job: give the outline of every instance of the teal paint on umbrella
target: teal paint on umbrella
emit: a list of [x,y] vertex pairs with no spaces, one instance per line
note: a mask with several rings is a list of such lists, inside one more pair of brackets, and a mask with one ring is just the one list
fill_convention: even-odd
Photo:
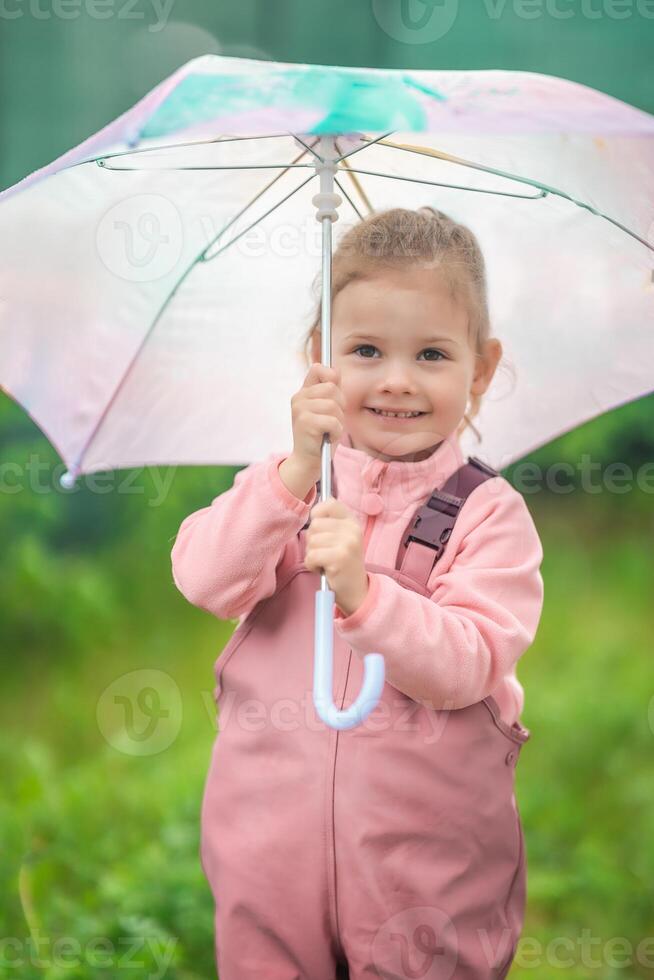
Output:
[[156,138],[166,136],[180,129],[208,120],[222,114],[245,112],[255,107],[263,107],[270,101],[269,93],[255,83],[261,76],[190,74],[184,78],[164,100],[143,127],[140,134],[141,138]]
[[402,77],[405,84],[412,87],[425,94],[440,101],[447,101],[447,96],[437,90],[427,86],[410,75],[407,74]]
[[[406,86],[405,79],[401,76],[386,78],[371,74],[358,73],[349,77],[340,75],[327,76],[320,79],[322,87],[317,99],[317,106],[327,105],[331,107],[329,113],[310,129],[313,134],[362,131],[368,130],[377,131],[392,129],[424,130],[426,123],[426,114],[423,107]],[[309,84],[314,91],[318,78]]]
[[443,99],[442,95],[417,84],[408,76],[398,73],[390,77],[377,73],[341,68],[311,67],[288,70],[272,70],[252,75],[239,74],[235,75],[190,74],[183,79],[154,112],[139,134],[141,138],[159,138],[184,128],[221,116],[282,107],[286,112],[314,110],[318,120],[309,131],[313,133],[348,132],[363,130],[406,129],[420,130],[426,127],[426,116],[423,106],[408,88],[417,88],[436,98]]

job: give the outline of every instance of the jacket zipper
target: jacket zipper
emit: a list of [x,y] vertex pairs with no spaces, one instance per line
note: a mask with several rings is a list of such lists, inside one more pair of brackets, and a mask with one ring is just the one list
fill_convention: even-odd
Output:
[[[363,545],[364,555],[367,550],[367,546],[371,535],[376,515],[367,515],[366,525],[364,530]],[[369,492],[378,493],[381,481],[385,472],[386,468],[385,466],[379,474],[378,474],[370,488]]]
[[374,521],[374,515],[367,515],[367,519],[366,526],[364,532],[363,545],[364,555],[367,550],[368,542],[371,534]]
[[[333,907],[334,930],[339,952],[343,954],[343,947],[341,943],[340,926],[338,917],[336,867],[335,851],[336,847],[336,832],[333,807],[334,803],[334,783],[336,776],[336,767],[340,732],[336,729],[334,737],[334,750],[330,772],[331,784],[329,792],[330,807],[329,814],[331,841],[330,867],[329,868]],[[375,515],[367,515],[367,519],[363,539],[363,549],[365,554],[375,521]],[[340,702],[341,708],[346,696],[353,652],[351,646],[348,650],[348,658],[344,688]],[[376,478],[369,492],[378,492],[380,483],[386,466]]]

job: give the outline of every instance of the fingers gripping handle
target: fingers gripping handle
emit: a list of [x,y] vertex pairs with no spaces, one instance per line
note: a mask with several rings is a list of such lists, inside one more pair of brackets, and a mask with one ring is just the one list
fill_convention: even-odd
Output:
[[364,658],[364,676],[361,690],[355,702],[341,712],[333,702],[333,617],[335,596],[333,590],[320,590],[316,592],[315,613],[314,680],[313,694],[316,711],[325,724],[335,729],[342,730],[354,727],[362,722],[374,708],[378,702],[384,685],[385,672],[383,655],[378,653],[367,654]]

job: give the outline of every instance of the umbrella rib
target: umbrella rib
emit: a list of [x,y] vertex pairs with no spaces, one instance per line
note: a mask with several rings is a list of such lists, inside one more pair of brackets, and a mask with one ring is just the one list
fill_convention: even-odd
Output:
[[[356,175],[351,170],[350,165],[346,163],[345,167],[355,188],[364,202],[368,209],[370,214],[376,212]],[[336,177],[335,182],[343,192],[357,214],[362,221],[362,216],[357,209]],[[335,145],[340,154],[340,147],[336,138]],[[340,160],[345,159],[342,155]]]
[[[280,138],[290,136],[298,142],[320,162],[324,162],[322,157],[296,134],[288,131],[284,133],[261,136],[256,135],[236,137],[219,136],[204,140],[187,141],[180,143],[126,150],[89,158],[70,165],[67,169],[87,163],[95,162],[109,170],[136,170],[148,168],[112,167],[106,167],[104,161],[120,157],[144,154],[162,150],[183,148],[201,145],[210,145],[220,143],[254,139]],[[336,159],[337,163],[366,147],[383,139],[392,134],[393,131],[389,131],[372,140],[365,140],[364,146],[357,147]],[[203,169],[248,169],[241,167],[212,167],[206,168],[184,167],[182,168],[153,168],[157,169],[184,170]],[[315,141],[314,146],[319,142],[319,136]],[[300,166],[310,166],[308,163]],[[273,168],[277,165],[267,165]],[[278,166],[288,166],[282,164]]]
[[334,178],[334,182],[336,186],[340,189],[347,201],[348,201],[360,220],[363,220],[363,216],[356,206],[353,201],[337,178]]
[[263,139],[287,137],[287,133],[245,136],[219,136],[206,139],[146,147],[139,149],[131,149],[108,154],[103,154],[76,162],[62,169],[70,169],[85,164],[128,155],[140,155],[162,150],[183,148],[201,145],[210,145],[223,142],[230,142],[254,139]]
[[101,157],[96,162],[99,167],[107,171],[122,172],[153,172],[164,171],[168,172],[183,171],[194,171],[249,170],[281,169],[285,171],[292,168],[313,168],[315,164],[290,164],[286,163],[247,165],[194,165],[171,167],[162,166],[156,167],[149,167],[107,166]]
[[[534,180],[513,174],[446,153],[430,147],[419,147],[391,142],[380,142],[382,138],[369,141],[366,146],[372,145],[376,143],[393,149],[397,149],[423,156],[432,157],[465,167],[509,179],[521,183],[526,183],[532,186],[556,193],[555,189]],[[365,146],[358,149],[365,149]]]
[[[298,142],[313,154],[316,159],[320,162],[324,162],[323,158],[311,147],[307,144],[296,134],[289,132],[288,135],[292,136]],[[320,140],[319,136],[314,143],[314,147]]]
[[[374,143],[394,149],[397,149],[423,156],[434,157],[459,165],[509,179],[521,183],[525,183],[546,192],[536,197],[542,197],[549,193],[560,197],[589,212],[610,222],[654,252],[654,244],[650,243],[615,219],[584,202],[580,201],[563,191],[535,180],[508,173],[501,170],[489,167],[430,148],[423,148],[401,144],[375,140],[366,145]],[[523,195],[507,195],[511,196],[525,196]]]
[[[197,264],[201,261],[210,261],[205,258],[207,250],[215,243],[222,230],[197,254],[191,263],[181,275],[162,303],[151,324],[138,346],[105,407],[69,470],[70,474],[74,477],[78,475],[84,458],[92,442],[109,412],[140,354],[144,346],[176,292]],[[273,206],[257,220],[261,220],[281,205],[316,176],[314,173]],[[209,258],[214,258],[230,245],[234,244],[248,228]],[[261,195],[262,191],[246,206],[248,207]],[[276,182],[272,181],[263,191]]]
[[547,196],[548,190],[541,190],[538,194],[532,195],[498,191],[485,188],[475,188],[418,178],[382,173],[374,171],[362,170],[357,168],[347,172],[377,176],[394,180],[399,180],[466,191],[496,195],[529,200],[536,200]]
[[[295,139],[319,161],[323,162],[322,157],[310,146],[294,133],[289,131],[282,133],[261,135],[239,136],[219,136],[205,139],[124,150],[85,159],[69,165],[61,170],[71,169],[85,164],[94,162],[108,170],[139,170],[148,168],[106,167],[104,161],[126,156],[140,155],[164,150],[185,148],[190,147],[256,139],[259,140],[291,136]],[[372,140],[366,140],[364,146],[357,147],[338,158],[335,162],[339,162],[349,156],[391,135],[393,131],[389,131]],[[249,169],[240,167],[226,167],[196,168],[153,168],[158,169]],[[319,142],[319,136],[315,141],[314,146]],[[289,165],[280,163],[280,167]],[[304,164],[300,166],[312,166],[309,164]]]
[[[372,140],[365,140],[363,146],[355,147],[347,153],[342,155],[335,160],[336,164],[350,156],[368,147],[377,143],[380,143],[393,133],[395,131],[390,131],[379,136]],[[386,145],[390,146],[394,144],[386,144],[382,143],[381,145]]]

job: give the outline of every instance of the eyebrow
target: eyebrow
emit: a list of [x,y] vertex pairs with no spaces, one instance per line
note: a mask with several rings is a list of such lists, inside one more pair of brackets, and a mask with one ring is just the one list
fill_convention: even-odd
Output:
[[[459,346],[458,342],[452,338],[448,337],[429,337],[418,342],[422,344],[437,343],[449,343],[455,346]],[[376,335],[357,333],[353,333],[344,338],[345,342],[357,339],[360,340],[373,340],[378,341],[382,339],[375,336]]]

